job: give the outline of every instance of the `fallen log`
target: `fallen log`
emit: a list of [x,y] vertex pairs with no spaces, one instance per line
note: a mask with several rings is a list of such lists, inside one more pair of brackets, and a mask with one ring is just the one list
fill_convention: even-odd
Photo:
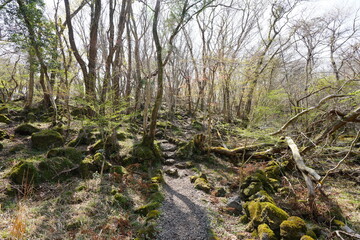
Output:
[[292,152],[295,164],[302,174],[306,183],[308,190],[308,197],[309,203],[311,208],[315,207],[314,203],[315,195],[315,188],[313,182],[314,179],[317,182],[319,182],[321,178],[319,174],[313,169],[309,167],[306,166],[304,161],[300,154],[299,150],[297,146],[293,140],[289,137],[285,137],[285,139]]
[[271,147],[275,145],[273,144],[265,143],[263,144],[251,145],[247,146],[239,147],[232,149],[230,149],[222,147],[208,147],[206,150],[209,152],[222,155],[229,157],[234,157],[241,154],[246,154],[252,157],[253,158],[261,159],[262,158],[270,158],[270,156],[273,152],[271,148],[265,151],[257,152],[255,151],[266,147]]

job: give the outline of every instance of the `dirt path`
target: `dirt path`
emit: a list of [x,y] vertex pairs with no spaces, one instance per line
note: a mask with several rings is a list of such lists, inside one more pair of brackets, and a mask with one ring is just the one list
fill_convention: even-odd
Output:
[[[208,195],[195,189],[193,185],[190,181],[189,177],[195,173],[188,169],[178,169],[171,164],[173,166],[163,166],[164,170],[171,168],[178,171],[178,177],[172,177],[165,174],[164,179],[165,180],[164,189],[165,199],[160,209],[161,213],[158,224],[159,233],[157,239],[160,240],[205,240],[209,239],[208,233],[210,228],[209,220],[206,209],[208,205]],[[176,146],[165,143],[161,146],[166,155],[174,156],[174,154],[170,154],[175,150]]]
[[208,240],[209,220],[206,211],[207,203],[202,199],[206,199],[209,197],[204,193],[195,189],[189,179],[189,175],[192,174],[190,170],[178,170],[180,177],[176,179],[165,175],[165,180],[166,184],[164,184],[165,199],[160,210],[162,214],[160,218],[158,227],[160,231],[157,240]]

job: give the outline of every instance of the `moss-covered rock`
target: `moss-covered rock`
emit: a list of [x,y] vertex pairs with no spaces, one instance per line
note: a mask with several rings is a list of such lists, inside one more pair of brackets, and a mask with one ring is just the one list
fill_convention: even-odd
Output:
[[2,114],[0,114],[0,123],[4,123],[9,124],[11,123],[11,121],[6,115]]
[[156,144],[154,149],[143,144],[137,144],[133,146],[131,153],[133,162],[142,162],[146,161],[151,162],[155,162],[160,161],[161,157],[161,152],[158,146]]
[[259,170],[252,174],[253,175],[247,177],[241,185],[240,188],[240,195],[243,199],[248,200],[249,200],[249,196],[250,197],[261,190],[263,190],[269,194],[274,193],[274,189],[269,179],[265,174],[263,171]]
[[32,147],[39,150],[45,150],[54,147],[59,147],[63,145],[64,144],[64,140],[61,134],[53,130],[43,130],[32,134],[31,139]]
[[128,209],[130,208],[132,204],[131,205],[131,200],[127,197],[120,193],[116,193],[114,196],[114,201],[118,204],[124,209]]
[[158,202],[150,202],[150,203],[139,207],[134,210],[134,213],[137,214],[141,215],[142,216],[146,216],[150,211],[155,210],[160,207],[160,203]]
[[147,221],[158,218],[160,215],[161,214],[160,211],[156,210],[151,210],[146,216],[146,221]]
[[15,128],[15,134],[22,135],[31,135],[36,132],[39,132],[40,130],[40,129],[30,124],[26,123],[24,124],[22,124]]
[[13,167],[7,175],[13,182],[17,184],[21,184],[24,182],[37,184],[41,183],[60,179],[67,174],[69,174],[72,169],[77,166],[70,160],[64,157],[57,157],[49,158],[45,159],[41,157],[26,159],[21,161]]
[[304,220],[298,217],[294,216],[290,217],[281,223],[280,228],[280,233],[281,237],[285,240],[299,240],[301,237],[302,236],[306,234],[307,230],[306,224]]
[[206,193],[210,193],[212,189],[212,187],[208,181],[206,179],[202,178],[197,178],[194,183],[194,187],[199,190],[204,191]]
[[312,238],[312,237],[307,235],[303,235],[300,239],[301,240],[314,240],[314,238]]
[[245,211],[251,222],[252,226],[256,228],[258,226],[263,223],[266,223],[273,230],[274,230],[278,229],[280,224],[285,220],[289,218],[289,215],[283,210],[272,203],[268,202],[249,201],[251,202],[248,202],[244,205]]
[[273,232],[267,224],[260,224],[257,229],[260,240],[277,240],[277,239],[274,232]]
[[84,159],[81,161],[79,169],[80,174],[83,178],[87,178],[91,177],[94,172],[101,172],[101,169],[103,172],[107,172],[112,169],[112,165],[104,159],[102,153],[96,153],[96,154],[92,156],[88,156]]
[[95,142],[95,138],[93,133],[92,132],[93,129],[91,128],[81,128],[79,132],[77,137],[73,140],[68,143],[68,146],[73,147],[79,146],[82,145],[89,145]]
[[49,151],[46,156],[47,158],[58,157],[65,157],[69,159],[75,163],[80,163],[83,158],[83,154],[78,150],[76,148],[70,147],[63,147],[61,148],[54,148]]
[[275,204],[275,202],[273,198],[265,191],[264,190],[260,190],[260,191],[252,195],[249,199],[250,200],[256,200],[260,202],[269,202]]
[[181,147],[177,150],[176,155],[177,156],[180,158],[187,159],[195,155],[201,154],[203,152],[204,148],[203,144],[204,144],[205,137],[203,134],[199,134],[194,136],[193,140],[190,141]]

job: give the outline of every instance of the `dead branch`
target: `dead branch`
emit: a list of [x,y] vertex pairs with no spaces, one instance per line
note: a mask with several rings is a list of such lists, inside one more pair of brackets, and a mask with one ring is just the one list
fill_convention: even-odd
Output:
[[[261,148],[267,147],[274,146],[273,144],[266,143],[262,144],[252,145],[230,149],[222,147],[211,147],[207,148],[207,151],[223,155],[230,157],[236,156],[237,154],[241,154],[250,151],[254,151]],[[271,153],[269,148],[269,150],[262,152],[257,152],[253,154],[254,159],[255,158],[259,158],[264,157]]]
[[314,201],[315,197],[315,190],[312,179],[319,181],[321,178],[319,174],[313,169],[306,166],[302,157],[301,156],[298,148],[294,141],[289,137],[285,137],[285,139],[292,152],[295,163],[298,169],[299,169],[303,176],[305,180],[308,190],[308,194],[310,206],[313,206]]
[[307,147],[301,152],[302,154],[308,151],[313,148],[320,143],[326,138],[336,131],[340,128],[347,124],[348,122],[352,122],[360,116],[360,105],[358,105],[354,110],[349,113],[344,117],[341,119],[337,120],[327,128],[323,131],[323,133],[314,140],[314,144],[310,145]]
[[354,140],[353,140],[351,144],[350,149],[346,155],[340,160],[336,166],[328,170],[325,175],[319,182],[318,186],[321,187],[326,179],[330,173],[334,172],[335,170],[339,168],[339,167],[349,156],[352,151],[353,148],[355,144],[359,138],[360,134],[360,131],[358,131],[356,136]]
[[286,122],[280,129],[275,132],[274,132],[269,135],[275,135],[279,134],[285,130],[289,125],[301,116],[313,110],[318,108],[324,104],[327,101],[334,98],[345,97],[349,97],[350,95],[343,94],[339,95],[340,94],[335,94],[333,95],[329,95],[321,99],[317,105],[304,110],[293,117]]

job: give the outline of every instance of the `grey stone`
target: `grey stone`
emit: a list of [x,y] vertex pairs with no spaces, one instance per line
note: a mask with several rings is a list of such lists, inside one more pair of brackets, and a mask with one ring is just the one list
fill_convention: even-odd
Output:
[[166,169],[165,172],[166,174],[172,177],[176,177],[175,178],[179,177],[179,174],[177,169],[175,168],[168,168],[170,169]]
[[173,165],[176,161],[173,159],[166,159],[164,163],[166,165]]
[[227,208],[231,208],[234,209],[233,213],[236,214],[241,214],[241,213],[243,209],[241,202],[241,200],[239,196],[235,196],[230,198],[229,198],[228,202],[226,206]]
[[160,147],[162,151],[167,152],[171,151],[175,151],[177,147],[176,145],[169,143],[160,143]]

